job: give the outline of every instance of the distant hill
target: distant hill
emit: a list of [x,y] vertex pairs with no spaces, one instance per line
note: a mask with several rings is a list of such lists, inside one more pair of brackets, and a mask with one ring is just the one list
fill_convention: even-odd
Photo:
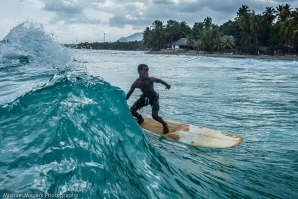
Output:
[[122,37],[116,41],[120,40],[118,41],[122,42],[137,41],[141,41],[143,38],[143,33],[141,32],[137,33],[135,33],[131,35],[126,37]]

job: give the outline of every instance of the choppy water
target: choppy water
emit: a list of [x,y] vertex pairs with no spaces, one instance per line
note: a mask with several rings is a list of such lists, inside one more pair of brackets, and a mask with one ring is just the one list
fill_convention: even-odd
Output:
[[[40,194],[35,198],[41,198],[48,194],[77,194],[79,198],[298,198],[298,101],[298,63],[294,61],[286,61],[246,59],[234,59],[163,55],[149,55],[142,52],[77,50],[66,49],[52,41],[51,37],[44,32],[41,25],[27,22],[12,29],[0,44],[0,199],[6,194]],[[157,137],[149,133],[144,133],[130,115],[129,106],[137,99],[140,92],[136,91],[126,103],[124,96],[137,76],[137,65],[141,63],[149,64],[150,75],[163,79],[173,87],[167,92],[162,84],[154,85],[160,96],[161,116],[166,119],[227,131],[240,135],[245,139],[240,146],[228,149],[213,149],[192,147]],[[150,116],[150,106],[140,110],[144,116]],[[73,56],[77,59],[89,63],[72,62]]]

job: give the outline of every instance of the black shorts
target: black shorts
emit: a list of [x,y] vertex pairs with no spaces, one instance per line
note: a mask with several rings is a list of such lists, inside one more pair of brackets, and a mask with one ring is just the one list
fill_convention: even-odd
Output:
[[155,94],[155,95],[151,97],[147,98],[142,95],[140,97],[134,104],[138,109],[142,109],[140,108],[147,106],[149,104],[151,105],[152,109],[152,111],[158,111],[160,109],[159,104],[159,95],[156,91]]

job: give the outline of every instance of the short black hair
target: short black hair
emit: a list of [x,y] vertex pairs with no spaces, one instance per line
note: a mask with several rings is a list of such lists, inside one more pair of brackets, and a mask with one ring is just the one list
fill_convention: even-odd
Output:
[[136,70],[140,71],[143,70],[144,67],[149,67],[145,64],[139,64],[138,69]]

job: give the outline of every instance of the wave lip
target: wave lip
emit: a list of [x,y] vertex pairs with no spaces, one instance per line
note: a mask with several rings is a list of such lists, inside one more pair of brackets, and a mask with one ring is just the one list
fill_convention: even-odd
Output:
[[12,60],[20,59],[20,62],[28,60],[35,63],[35,67],[41,67],[45,68],[49,67],[53,68],[58,69],[64,68],[66,63],[70,61],[70,56],[67,52],[64,47],[54,42],[50,35],[45,32],[42,25],[36,22],[29,21],[25,21],[15,27],[5,36],[3,40],[0,44],[0,64],[1,62],[0,68],[7,67],[11,64]]
[[0,43],[0,96],[4,96],[0,100],[0,104],[5,104],[28,92],[34,88],[41,86],[47,83],[54,75],[66,73],[76,66],[71,61],[71,56],[65,47],[54,42],[49,34],[44,31],[42,25],[35,22],[26,21],[11,29],[7,35]]

